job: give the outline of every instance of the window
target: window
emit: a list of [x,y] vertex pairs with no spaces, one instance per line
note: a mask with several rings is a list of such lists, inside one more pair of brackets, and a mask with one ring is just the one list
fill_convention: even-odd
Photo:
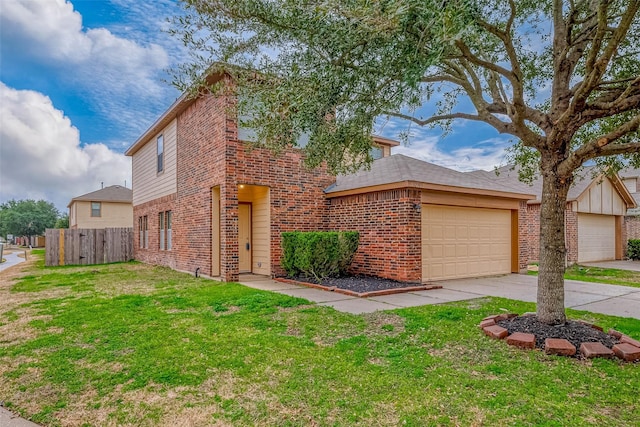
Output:
[[146,215],[144,216],[139,217],[138,223],[139,227],[139,247],[142,248],[148,248],[148,218]]
[[101,217],[101,202],[91,202],[91,217]]
[[381,159],[382,158],[384,153],[382,148],[377,146],[373,146],[370,151],[371,157],[375,160]]
[[159,246],[160,250],[171,250],[172,246],[172,229],[171,231],[172,223],[172,211],[159,212]]
[[[238,138],[240,141],[251,142],[258,142],[257,132],[255,128],[248,127],[244,124],[253,118],[253,115],[250,111],[246,113],[238,116]],[[310,140],[310,132],[302,132],[296,140],[296,146],[299,148],[303,148],[307,146]],[[248,106],[258,105],[257,101],[249,101],[244,94],[240,94],[238,100],[239,104],[247,102]]]
[[167,210],[166,214],[166,218],[167,244],[167,250],[171,250],[172,248],[172,212]]
[[164,165],[164,148],[163,135],[159,135],[157,138],[157,172],[159,173],[163,171]]

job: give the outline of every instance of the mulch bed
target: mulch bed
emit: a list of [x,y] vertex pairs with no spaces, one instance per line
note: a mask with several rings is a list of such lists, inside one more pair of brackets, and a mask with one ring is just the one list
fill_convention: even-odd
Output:
[[545,340],[548,338],[558,338],[565,339],[572,343],[576,348],[576,353],[573,357],[581,357],[580,350],[580,345],[585,342],[599,342],[611,349],[615,344],[619,343],[619,339],[595,328],[591,325],[575,321],[568,321],[564,324],[560,325],[549,325],[537,320],[536,316],[531,315],[527,316],[519,316],[506,320],[498,321],[497,324],[508,330],[509,334],[517,332],[530,333],[535,335],[536,339],[536,347],[545,350]]
[[284,279],[275,279],[284,282],[298,284],[324,290],[337,292],[352,296],[367,297],[385,295],[396,293],[433,289],[438,289],[442,286],[434,285],[425,285],[418,283],[403,282],[371,276],[358,275],[333,278],[326,278],[321,281],[307,277],[296,277]]

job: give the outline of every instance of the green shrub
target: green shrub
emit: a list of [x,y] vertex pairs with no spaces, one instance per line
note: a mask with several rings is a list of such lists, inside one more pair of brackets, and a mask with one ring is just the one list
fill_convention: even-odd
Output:
[[631,259],[636,260],[640,259],[640,239],[631,239],[628,241],[627,252],[627,256]]
[[283,252],[281,264],[289,276],[303,275],[314,278],[319,281],[327,277],[333,277],[345,274],[352,261],[359,244],[359,232],[288,232],[282,233],[282,246]]

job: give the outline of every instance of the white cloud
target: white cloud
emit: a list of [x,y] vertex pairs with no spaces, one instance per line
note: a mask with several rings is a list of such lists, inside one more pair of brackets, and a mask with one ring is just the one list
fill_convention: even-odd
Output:
[[392,149],[393,154],[402,154],[459,171],[471,171],[480,169],[490,171],[496,166],[504,165],[505,161],[505,149],[511,145],[509,141],[498,138],[485,140],[476,142],[471,145],[457,148],[447,151],[439,146],[440,138],[435,136],[429,136],[421,135],[411,137],[409,145],[401,145]]
[[91,29],[83,28],[81,15],[73,9],[73,4],[64,0],[13,0],[4,3],[0,11],[0,18],[5,29],[5,33],[14,39],[27,38],[31,43],[23,45],[34,54],[54,60],[80,64],[97,63],[101,66],[119,69],[123,74],[137,73],[146,74],[149,70],[165,67],[169,61],[163,48],[154,44],[144,47],[133,41],[115,36],[105,28]]
[[[121,133],[133,139],[141,132],[143,124],[149,123],[158,113],[158,104],[167,105],[176,97],[176,91],[165,82],[166,70],[170,62],[166,49],[157,43],[136,40],[133,31],[124,37],[116,35],[106,28],[83,28],[82,17],[73,7],[72,3],[64,0],[12,0],[3,3],[0,9],[0,33],[4,46],[9,46],[20,55],[47,67],[48,78],[58,82],[60,87],[90,101],[92,110],[101,114],[101,119],[117,124]],[[135,111],[135,120],[131,120],[132,106]]]
[[52,202],[60,209],[64,211],[71,198],[100,188],[101,181],[106,185],[124,185],[125,180],[130,188],[131,181],[131,166],[130,159],[111,150],[102,144],[92,144],[81,146],[79,133],[62,111],[56,109],[49,98],[39,92],[24,90],[15,90],[0,82],[0,192],[2,201],[13,199],[45,199]]

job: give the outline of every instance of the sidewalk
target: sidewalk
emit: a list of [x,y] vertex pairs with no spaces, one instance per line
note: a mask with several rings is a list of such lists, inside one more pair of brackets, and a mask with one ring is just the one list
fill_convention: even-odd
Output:
[[[25,261],[25,250],[17,250],[10,253],[4,253],[3,257],[6,261],[4,263],[0,263],[0,272],[5,270],[15,265]],[[23,255],[21,257],[17,255]],[[2,427],[2,424],[0,424],[0,427]]]
[[0,427],[39,427],[39,425],[26,420],[12,413],[6,409],[0,406]]
[[[537,277],[517,274],[503,276],[465,279],[436,282],[444,288],[366,298],[358,298],[337,293],[283,283],[261,276],[241,276],[239,282],[246,286],[302,298],[324,306],[330,306],[339,311],[355,314],[368,313],[376,311],[443,303],[490,296],[506,298],[528,302],[536,302]],[[610,315],[640,319],[640,288],[565,280],[565,307]]]

